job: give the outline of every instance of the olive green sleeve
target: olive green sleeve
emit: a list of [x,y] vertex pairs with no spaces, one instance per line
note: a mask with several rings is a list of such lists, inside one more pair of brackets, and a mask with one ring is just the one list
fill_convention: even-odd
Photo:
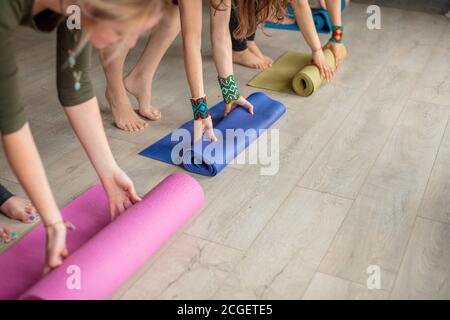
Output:
[[8,32],[0,32],[0,113],[0,132],[4,135],[16,132],[17,131],[22,128],[27,121],[24,108],[20,98],[20,95],[18,79],[18,69],[16,64],[15,55],[11,39],[11,34]]
[[[76,58],[76,64],[73,69],[68,65],[69,50],[75,50],[78,44],[76,34],[78,33],[80,37],[82,32],[68,30],[65,23],[61,23],[57,31],[57,86],[59,101],[65,107],[75,106],[85,102],[91,99],[95,96],[92,84],[90,78],[91,52],[91,47],[88,43],[83,49]],[[75,90],[75,82],[72,74],[74,70],[81,71],[80,90]]]

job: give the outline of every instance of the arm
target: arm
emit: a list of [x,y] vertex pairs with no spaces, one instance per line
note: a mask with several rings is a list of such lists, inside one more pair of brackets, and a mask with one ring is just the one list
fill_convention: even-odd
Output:
[[1,33],[0,38],[0,91],[0,134],[6,156],[11,167],[28,196],[40,213],[45,224],[47,233],[45,272],[61,264],[63,256],[67,255],[65,244],[66,229],[50,188],[43,166],[26,119],[25,111],[21,102],[18,77],[18,71],[15,60],[15,53],[11,35]]
[[[91,46],[86,45],[76,58],[73,65],[66,66],[69,58],[68,52],[77,47],[76,37],[65,28],[65,23],[58,28],[57,63],[57,75],[58,95],[61,103],[77,136],[84,148],[102,182],[108,196],[111,220],[122,213],[135,202],[140,200],[131,181],[116,163],[108,144],[100,114],[99,107],[90,78],[90,70]],[[72,74],[72,70],[78,70],[81,74],[78,88],[74,87],[75,82]]]
[[30,199],[41,214],[43,220],[46,226],[47,235],[46,254],[46,263],[44,271],[46,273],[52,268],[59,266],[62,262],[62,258],[68,254],[65,244],[66,227],[62,222],[62,218],[52,193],[39,155],[29,128],[28,123],[16,132],[1,136],[5,152],[11,167]]
[[[185,65],[185,69],[192,97],[192,99],[199,99],[204,97],[206,102],[203,80],[203,72],[201,50],[202,18],[202,0],[179,0],[181,24]],[[209,116],[202,120],[194,121],[194,135],[193,140],[194,142],[202,139],[204,128],[208,133],[209,137],[212,141],[216,141],[217,139],[214,133],[211,117]]]
[[[234,80],[234,74],[232,58],[232,43],[229,25],[231,10],[231,0],[211,0],[215,2],[216,7],[220,4],[219,10],[215,10],[211,5],[210,14],[211,19],[210,23],[211,37],[214,61],[219,78],[223,79],[221,82],[221,86],[225,83],[226,79],[233,75],[233,82]],[[225,115],[226,115],[239,105],[245,108],[253,115],[253,105],[240,95],[237,89],[237,83],[235,83],[236,87],[236,91],[230,100],[224,96],[225,102],[232,100],[231,102],[225,104]]]
[[[342,27],[342,19],[341,0],[326,0],[327,9],[329,13],[331,22],[334,28],[338,26]],[[336,68],[341,64],[344,57],[344,50],[342,42],[329,41],[325,47],[331,49],[336,59]]]
[[312,50],[312,54],[313,62],[318,66],[320,70],[322,75],[329,81],[333,78],[333,71],[331,67],[326,60],[322,50],[322,48],[320,40],[316,30],[312,14],[311,9],[307,0],[293,0],[292,3],[295,13],[296,21],[300,28],[304,38],[307,43]]
[[125,210],[132,206],[132,204],[141,200],[136,192],[132,182],[128,177],[118,166],[113,156],[106,137],[97,100],[95,97],[86,102],[76,106],[64,108],[66,113],[73,128],[103,184],[106,192],[108,195],[111,219],[113,219],[118,215],[122,214]]

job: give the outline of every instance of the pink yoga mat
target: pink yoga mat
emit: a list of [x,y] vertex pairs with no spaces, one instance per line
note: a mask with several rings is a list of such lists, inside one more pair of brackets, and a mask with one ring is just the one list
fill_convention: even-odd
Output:
[[[37,227],[7,251],[0,255],[0,299],[62,299],[66,300],[107,299],[155,253],[166,241],[202,207],[204,200],[203,191],[198,182],[186,174],[178,173],[166,178],[145,196],[142,202],[136,204],[113,222],[109,223],[108,202],[102,185],[95,186],[62,209],[64,219],[73,223],[78,228],[73,231],[68,231],[67,242],[71,254],[60,267],[42,278],[41,274],[44,264],[45,231],[42,226]],[[80,271],[80,288],[73,287],[73,270]]]

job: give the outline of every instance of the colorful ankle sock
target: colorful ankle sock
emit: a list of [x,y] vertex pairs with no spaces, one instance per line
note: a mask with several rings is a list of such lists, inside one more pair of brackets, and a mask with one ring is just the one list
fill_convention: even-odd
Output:
[[218,79],[221,90],[225,103],[227,104],[237,100],[240,96],[240,94],[238,90],[236,80],[234,76],[235,75],[231,75],[226,78],[223,78],[219,76]]
[[332,26],[332,35],[330,41],[334,43],[339,43],[339,44],[343,43],[343,42],[344,26]]
[[193,111],[194,116],[194,120],[200,120],[208,118],[209,114],[208,110],[208,106],[206,98],[206,96],[198,98],[192,98],[190,99]]

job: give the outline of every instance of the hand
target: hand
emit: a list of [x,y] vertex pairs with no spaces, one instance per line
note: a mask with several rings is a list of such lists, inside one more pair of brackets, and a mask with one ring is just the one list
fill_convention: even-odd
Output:
[[46,245],[46,254],[45,265],[43,273],[45,275],[53,269],[61,265],[63,261],[63,259],[67,257],[69,253],[66,247],[66,232],[67,228],[64,222],[62,221],[59,222],[46,227],[47,238]]
[[325,57],[322,49],[313,52],[312,57],[312,63],[316,65],[319,69],[322,76],[323,77],[329,82],[333,78],[334,74],[334,72],[332,68],[329,64]]
[[208,136],[211,141],[215,142],[218,140],[214,132],[212,120],[211,116],[208,116],[208,118],[201,120],[195,120],[194,123],[194,132],[193,143],[195,143],[203,139],[203,135],[205,131],[207,132]]
[[254,113],[254,106],[247,100],[244,97],[240,96],[239,99],[236,100],[231,102],[232,103],[225,104],[224,115],[224,116],[228,116],[229,113],[233,111],[236,107],[242,107],[246,109],[247,109],[248,112],[253,115]]
[[329,41],[324,47],[324,49],[330,49],[332,52],[335,58],[336,64],[336,68],[338,68],[342,62],[344,58],[344,49],[343,44],[340,44]]
[[106,176],[102,176],[101,179],[109,200],[110,217],[112,222],[117,216],[117,215],[121,215],[125,210],[129,208],[134,204],[142,200],[137,194],[134,187],[133,183],[130,179],[120,168],[116,167],[110,174]]

